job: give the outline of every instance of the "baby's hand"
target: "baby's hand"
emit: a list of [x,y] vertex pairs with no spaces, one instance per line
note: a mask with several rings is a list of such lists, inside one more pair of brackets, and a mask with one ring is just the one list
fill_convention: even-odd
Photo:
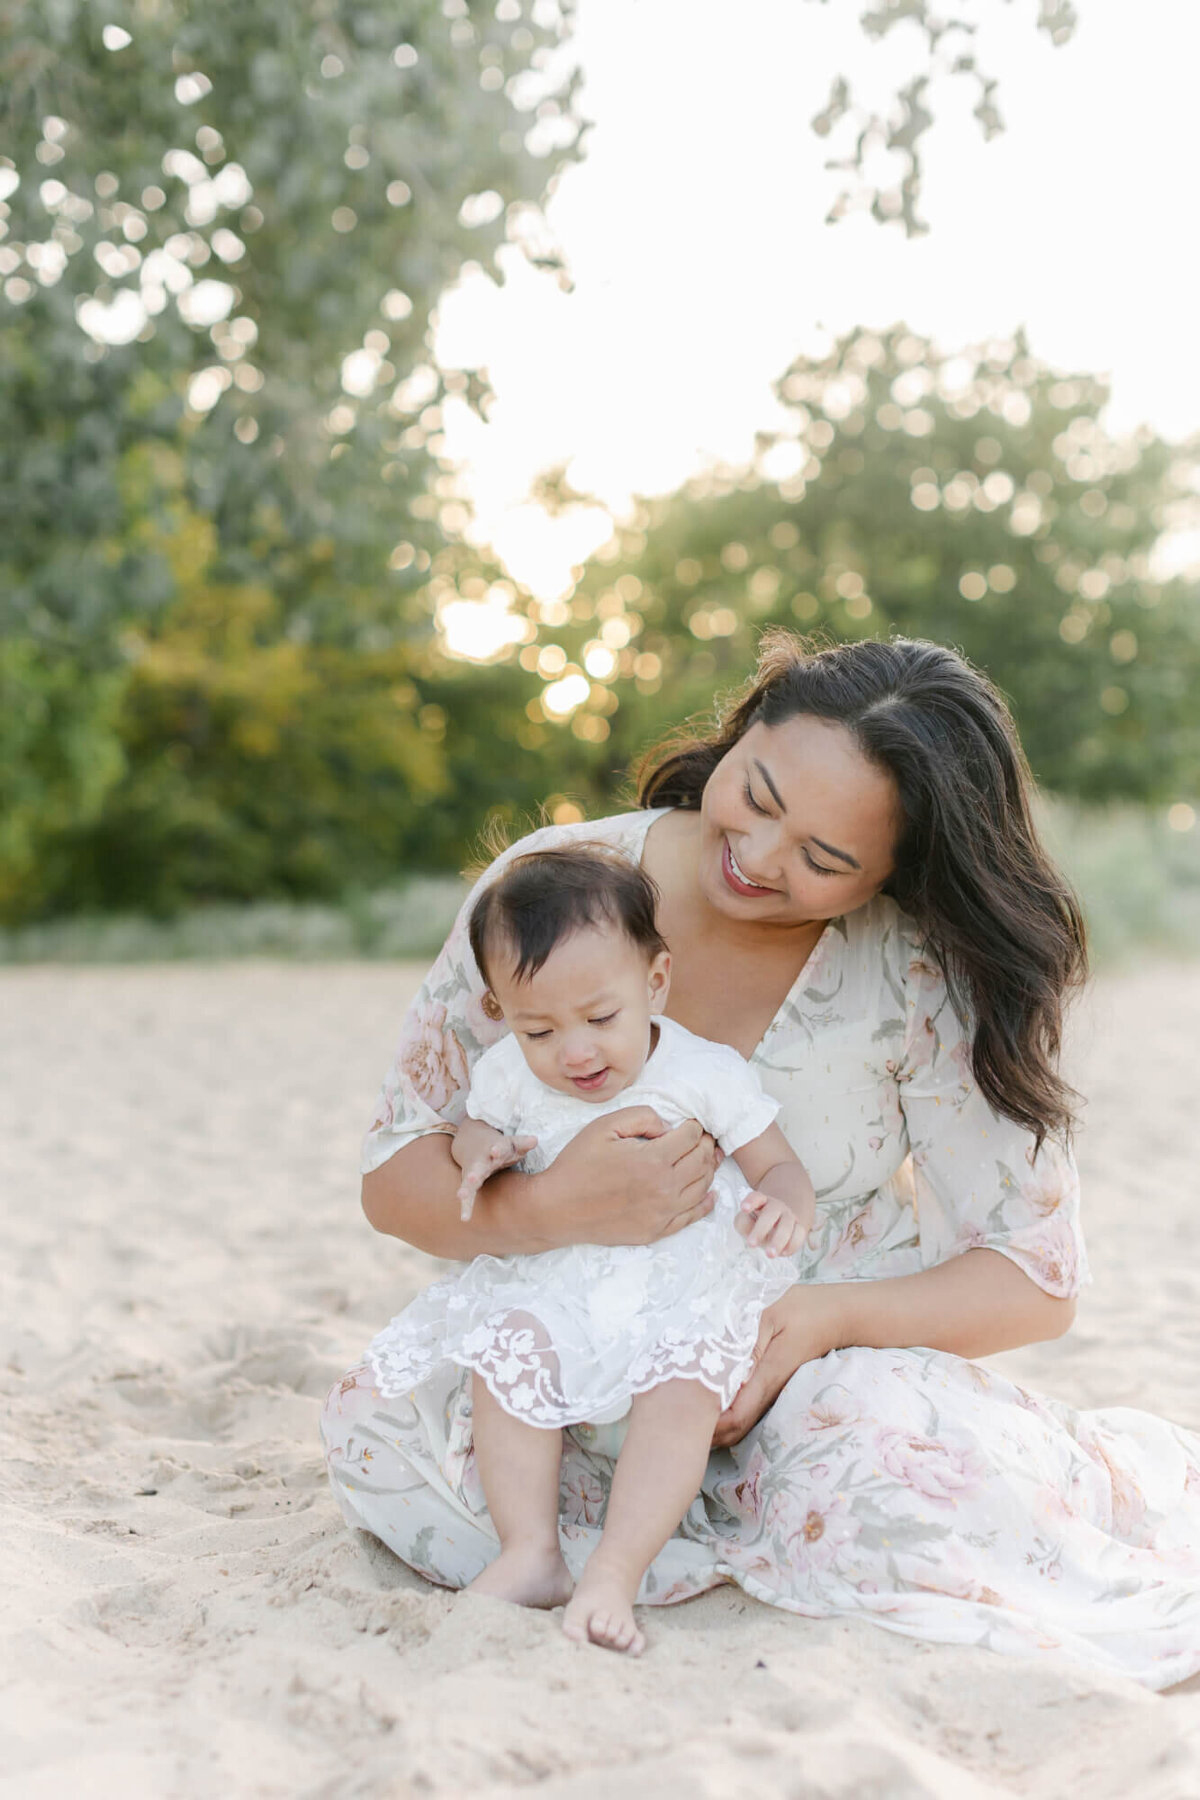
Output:
[[463,1223],[470,1220],[478,1191],[485,1181],[503,1168],[510,1167],[536,1146],[537,1137],[527,1135],[511,1136],[499,1132],[476,1121],[469,1121],[456,1136],[453,1152],[462,1170],[462,1180],[457,1193]]
[[756,1190],[752,1190],[743,1198],[735,1227],[746,1239],[748,1247],[763,1247],[769,1256],[792,1255],[803,1246],[806,1236],[805,1230],[786,1202]]

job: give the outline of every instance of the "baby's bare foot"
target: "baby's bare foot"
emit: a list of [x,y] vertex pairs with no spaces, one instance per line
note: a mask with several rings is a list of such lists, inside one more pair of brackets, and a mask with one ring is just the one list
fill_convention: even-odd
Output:
[[572,1580],[557,1546],[535,1547],[514,1545],[506,1548],[468,1586],[467,1591],[489,1595],[526,1607],[551,1609],[565,1604],[572,1596]]
[[631,1594],[629,1580],[589,1565],[564,1612],[563,1633],[575,1641],[592,1643],[638,1657],[645,1648],[645,1636],[636,1623],[633,1606],[636,1583]]

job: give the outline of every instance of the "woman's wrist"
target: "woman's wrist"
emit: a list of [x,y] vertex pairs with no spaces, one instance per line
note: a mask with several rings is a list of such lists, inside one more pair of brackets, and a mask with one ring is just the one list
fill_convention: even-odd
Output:
[[845,1348],[859,1341],[858,1334],[856,1301],[859,1297],[856,1291],[867,1283],[840,1283],[798,1282],[784,1297],[782,1304],[790,1321],[803,1333],[812,1355],[823,1355],[831,1350]]
[[473,1254],[531,1254],[562,1247],[568,1240],[565,1230],[566,1219],[553,1163],[547,1170],[534,1173],[513,1170],[493,1177],[480,1192],[481,1208],[478,1203],[475,1216],[481,1236],[489,1240],[480,1244]]

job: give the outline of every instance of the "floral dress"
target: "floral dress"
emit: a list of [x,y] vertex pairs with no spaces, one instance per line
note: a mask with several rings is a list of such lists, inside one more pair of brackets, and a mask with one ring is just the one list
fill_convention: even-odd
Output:
[[[812,1617],[863,1617],[904,1635],[1028,1655],[1057,1653],[1161,1689],[1200,1671],[1200,1436],[1133,1408],[1081,1411],[1022,1389],[995,1371],[942,1351],[860,1348],[837,1350],[802,1366],[743,1442],[711,1456],[702,1491],[642,1582],[642,1603],[674,1603],[731,1580],[760,1600]],[[801,1282],[871,1280],[923,1270],[980,1245],[1006,1255],[1048,1294],[1071,1297],[1087,1279],[1073,1162],[1053,1141],[1034,1159],[1030,1135],[992,1111],[973,1081],[969,1041],[911,922],[885,896],[829,924],[750,1059],[817,1191],[817,1224],[795,1265]],[[348,1523],[376,1535],[431,1581],[466,1585],[498,1552],[473,1460],[469,1384],[457,1370],[404,1396],[383,1397],[366,1362],[331,1390],[322,1424],[332,1486]],[[410,1011],[363,1150],[370,1171],[421,1134],[450,1131],[463,1115],[472,1064],[505,1030],[482,1009],[483,984],[466,940],[467,904]],[[611,1428],[579,1424],[566,1433],[559,1522],[565,1558],[577,1574],[601,1530],[616,1445]],[[536,832],[492,865],[485,882],[515,853],[580,840],[601,840],[639,860],[656,810]]]

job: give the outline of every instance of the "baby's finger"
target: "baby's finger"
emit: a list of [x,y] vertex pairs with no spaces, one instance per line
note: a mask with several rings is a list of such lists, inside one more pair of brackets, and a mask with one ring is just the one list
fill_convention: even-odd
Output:
[[517,1136],[513,1140],[513,1148],[516,1156],[521,1157],[527,1154],[537,1146],[538,1140],[535,1135],[526,1134]]
[[795,1222],[793,1218],[787,1215],[782,1215],[766,1238],[766,1248],[771,1256],[780,1256],[786,1254]]
[[472,1216],[478,1185],[465,1181],[459,1187],[457,1196],[460,1206],[460,1216],[461,1222],[469,1222]]
[[758,1217],[747,1241],[753,1247],[763,1246],[770,1237],[778,1222],[777,1202],[767,1201]]

